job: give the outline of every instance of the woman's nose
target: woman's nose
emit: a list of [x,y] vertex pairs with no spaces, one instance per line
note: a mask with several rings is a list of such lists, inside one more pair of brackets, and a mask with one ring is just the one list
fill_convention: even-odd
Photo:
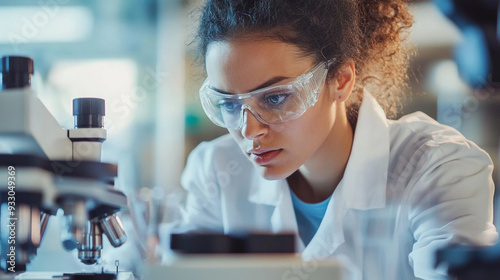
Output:
[[241,130],[242,135],[247,139],[252,140],[258,137],[263,135],[267,132],[268,126],[265,124],[259,121],[249,109],[245,109],[243,113],[243,121],[242,125]]

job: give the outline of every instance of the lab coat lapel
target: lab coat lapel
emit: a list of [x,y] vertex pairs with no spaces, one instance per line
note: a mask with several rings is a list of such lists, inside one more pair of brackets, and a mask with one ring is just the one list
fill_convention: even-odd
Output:
[[253,182],[250,187],[249,201],[253,203],[274,206],[274,209],[271,216],[271,231],[275,233],[282,232],[289,232],[298,233],[297,225],[288,185],[285,179],[281,180],[265,180],[259,176],[257,180]]
[[271,229],[273,233],[291,233],[295,235],[295,244],[297,252],[302,252],[304,249],[304,244],[299,236],[298,231],[298,227],[294,209],[288,184],[286,180],[281,180],[280,183],[281,194],[277,202],[273,212],[271,216]]
[[255,174],[249,177],[252,178],[249,188],[249,195],[248,200],[253,203],[259,204],[263,204],[267,205],[276,206],[280,200],[283,194],[283,180],[267,180],[261,177],[256,170],[252,170]]
[[333,194],[324,217],[317,232],[302,254],[305,259],[321,259],[333,254],[345,241],[344,231],[346,226],[354,226],[352,221],[344,223],[346,213],[351,209],[366,210],[385,207],[386,203],[386,189],[389,159],[389,134],[387,120],[384,112],[372,95],[365,91],[363,103],[360,108],[352,149],[343,177]]
[[282,180],[280,186],[282,190],[282,195],[281,195],[271,217],[271,222],[272,232],[278,233],[279,232],[289,232],[297,234],[298,232],[298,227],[292,202],[288,184],[287,184],[286,180]]
[[315,235],[306,248],[304,249],[302,254],[304,259],[323,259],[333,254],[345,241],[343,227],[343,222],[345,214],[345,208],[344,203],[342,200],[342,182],[340,182],[330,201],[323,219]]
[[365,90],[363,101],[360,107],[353,143],[352,151],[347,164],[342,181],[344,185],[343,194],[343,200],[345,201],[347,208],[362,210],[366,210],[385,207],[386,201],[386,189],[388,172],[390,143],[387,119],[383,110],[372,95]]

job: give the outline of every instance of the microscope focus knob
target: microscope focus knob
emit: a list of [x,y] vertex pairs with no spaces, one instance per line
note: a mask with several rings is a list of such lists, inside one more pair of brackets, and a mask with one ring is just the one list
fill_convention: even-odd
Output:
[[75,128],[104,128],[104,123],[103,118],[105,115],[105,100],[98,98],[74,98],[73,101],[73,110],[74,122]]

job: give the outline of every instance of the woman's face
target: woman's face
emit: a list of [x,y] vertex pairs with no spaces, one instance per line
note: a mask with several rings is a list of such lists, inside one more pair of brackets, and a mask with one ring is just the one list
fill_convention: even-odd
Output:
[[[247,156],[263,177],[270,180],[286,178],[309,160],[321,153],[321,148],[330,133],[335,122],[335,103],[329,92],[329,88],[326,83],[316,104],[308,109],[301,117],[287,122],[269,125],[262,123],[246,108],[243,114],[243,125],[239,130],[228,130],[238,144],[243,153]],[[299,49],[293,45],[270,39],[261,40],[237,40],[216,42],[209,45],[206,57],[206,66],[210,85],[219,90],[233,94],[240,94],[275,85],[279,85],[293,82],[296,78],[315,65],[314,58],[301,56]]]

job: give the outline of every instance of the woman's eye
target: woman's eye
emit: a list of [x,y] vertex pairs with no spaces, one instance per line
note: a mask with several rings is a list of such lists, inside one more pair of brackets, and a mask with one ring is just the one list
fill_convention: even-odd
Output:
[[291,94],[270,94],[272,95],[268,95],[265,97],[266,103],[267,103],[271,105],[279,105],[284,102],[284,100]]
[[237,109],[238,105],[238,102],[230,101],[223,101],[219,104],[221,108],[228,112],[231,112]]

